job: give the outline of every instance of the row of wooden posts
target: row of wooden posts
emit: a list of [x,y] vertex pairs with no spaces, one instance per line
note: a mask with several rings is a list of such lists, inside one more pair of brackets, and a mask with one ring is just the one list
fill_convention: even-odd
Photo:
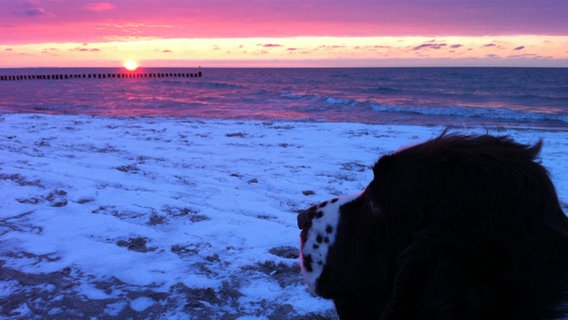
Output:
[[97,79],[118,78],[122,79],[131,78],[160,78],[169,77],[192,78],[197,78],[202,77],[202,72],[200,71],[195,73],[170,73],[166,72],[148,73],[94,73],[72,74],[59,74],[37,75],[0,75],[0,81],[34,80],[54,80],[77,79]]

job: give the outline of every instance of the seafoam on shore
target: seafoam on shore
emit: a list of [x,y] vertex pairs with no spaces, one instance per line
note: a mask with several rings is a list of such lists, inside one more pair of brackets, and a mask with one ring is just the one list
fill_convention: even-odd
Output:
[[[0,118],[0,317],[19,318],[84,318],[101,319],[106,317],[169,319],[320,319],[334,316],[332,304],[309,294],[299,272],[296,212],[317,202],[362,190],[373,176],[369,168],[381,155],[438,136],[445,128],[346,123],[278,122],[152,118],[108,118],[104,117],[21,114],[3,114]],[[489,134],[508,135],[523,143],[545,142],[541,157],[555,184],[565,211],[568,203],[568,133],[531,130],[493,131]],[[463,133],[485,133],[486,129],[474,129]]]

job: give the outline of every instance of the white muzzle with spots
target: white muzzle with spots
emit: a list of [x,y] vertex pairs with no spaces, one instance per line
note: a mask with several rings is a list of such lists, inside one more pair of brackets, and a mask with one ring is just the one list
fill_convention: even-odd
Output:
[[300,258],[302,273],[305,281],[312,292],[315,293],[317,282],[325,267],[328,252],[330,248],[334,244],[340,217],[340,210],[341,206],[352,201],[358,197],[361,193],[356,194],[323,202],[299,213],[297,218],[298,222],[298,226],[301,230],[300,241]]

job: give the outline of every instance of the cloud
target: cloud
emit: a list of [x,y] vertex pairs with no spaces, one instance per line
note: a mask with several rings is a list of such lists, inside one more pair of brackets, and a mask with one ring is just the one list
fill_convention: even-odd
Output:
[[463,46],[462,44],[453,44],[455,45],[451,45],[450,48],[455,49],[459,48]]
[[81,47],[73,48],[75,49],[70,49],[70,51],[87,52],[99,52],[102,51],[98,48],[88,48],[86,47],[90,44],[86,43],[83,43]]
[[44,48],[41,52],[41,54],[52,56],[58,56],[58,55],[59,50],[56,48],[51,47],[53,48]]
[[524,46],[519,46],[513,49],[516,51],[519,51],[524,49],[526,47]]
[[25,15],[30,16],[40,16],[47,15],[48,13],[45,9],[37,7],[33,8],[30,8],[25,10],[24,13]]
[[3,51],[8,52],[12,52],[15,50],[12,48],[7,48]]
[[510,55],[506,57],[508,58],[542,58],[535,54],[530,54],[526,53],[524,54]]
[[486,44],[482,46],[484,47],[494,47],[497,45],[493,43],[489,43],[491,44]]
[[278,44],[258,44],[265,48],[271,48],[278,47],[282,47],[282,45]]
[[448,45],[444,43],[425,43],[427,44],[422,44],[413,48],[415,51],[426,49],[434,49],[438,50]]
[[32,4],[30,4],[27,8],[22,11],[17,11],[16,14],[25,16],[32,17],[46,16],[50,14],[48,11],[36,5]]
[[163,53],[171,53],[174,51],[167,49],[160,51]]
[[94,3],[89,3],[84,6],[85,9],[90,11],[99,12],[111,10],[115,8],[114,5],[108,2],[92,2]]
[[321,45],[313,49],[315,50],[319,50],[321,49],[325,50],[342,49],[347,48],[347,46],[345,45]]

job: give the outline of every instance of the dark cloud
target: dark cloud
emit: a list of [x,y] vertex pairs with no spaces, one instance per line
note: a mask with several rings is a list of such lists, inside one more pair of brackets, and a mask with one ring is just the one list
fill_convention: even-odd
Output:
[[526,53],[524,54],[510,55],[506,57],[509,58],[539,58],[543,58],[535,54],[528,54]]
[[163,50],[162,49],[162,53],[171,53],[174,51],[167,49]]
[[56,48],[45,48],[43,49],[42,49],[41,53],[45,55],[54,56],[58,56],[58,54],[60,50]]
[[32,7],[34,8],[29,8],[25,10],[24,10],[23,14],[27,16],[33,17],[36,16],[43,16],[48,14],[48,12],[46,10],[39,7]]
[[287,48],[286,50],[291,51],[295,51],[299,49],[295,48]]
[[513,49],[516,51],[519,51],[524,49],[526,47],[524,46],[519,46]]
[[455,45],[451,45],[450,48],[455,49],[459,48],[463,46],[462,44],[453,44]]
[[71,51],[86,52],[98,52],[102,51],[98,48],[88,48],[88,43],[82,43],[84,44],[80,47],[76,47],[78,48],[71,49]]
[[416,51],[426,49],[435,49],[437,50],[447,46],[447,44],[443,43],[427,43],[415,47],[412,49]]
[[[34,1],[22,1],[20,2],[16,1],[11,2],[15,4],[19,3],[13,12],[17,16],[38,17],[42,16],[46,16],[51,13],[45,9],[41,7]],[[7,1],[2,1],[3,6],[5,2],[9,2]]]
[[489,43],[491,44],[486,44],[482,46],[484,47],[494,47],[497,45],[493,43]]
[[347,48],[347,46],[343,45],[321,45],[317,47],[313,50],[318,50],[322,49],[326,50],[333,49],[340,49]]
[[265,48],[271,48],[278,47],[282,47],[282,45],[278,44],[262,44],[261,46]]

